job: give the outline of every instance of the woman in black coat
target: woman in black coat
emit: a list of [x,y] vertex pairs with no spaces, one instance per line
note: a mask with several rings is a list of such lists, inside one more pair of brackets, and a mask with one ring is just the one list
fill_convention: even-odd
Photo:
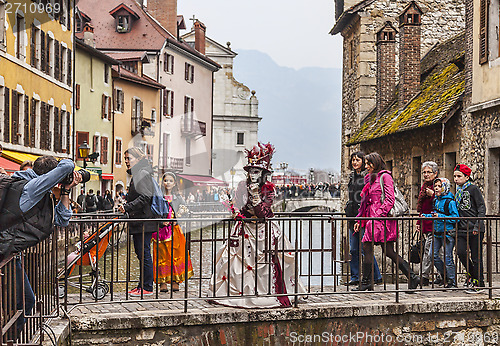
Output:
[[[365,184],[364,179],[366,172],[364,171],[365,163],[365,154],[362,152],[354,152],[350,158],[349,167],[352,171],[350,175],[348,186],[348,191],[349,199],[345,208],[346,217],[352,217],[357,216],[361,201],[361,192]],[[360,237],[362,238],[364,231],[360,232],[354,232],[354,221],[348,221],[350,250],[351,258],[349,264],[350,264],[351,274],[349,285],[359,285],[359,265],[361,260],[359,255],[360,251]],[[376,284],[382,282],[381,274],[376,260],[374,258],[374,280]]]
[[[140,148],[133,147],[124,152],[124,160],[127,167],[127,173],[132,175],[126,198],[127,203],[119,207],[120,211],[128,214],[129,218],[140,219],[154,219],[154,215],[151,209],[152,198],[153,194],[153,185],[152,168],[143,152]],[[132,236],[135,252],[139,261],[141,273],[137,287],[128,292],[132,296],[149,296],[153,294],[153,267],[150,247],[152,235],[157,229],[157,222],[131,222],[129,225],[129,232]]]

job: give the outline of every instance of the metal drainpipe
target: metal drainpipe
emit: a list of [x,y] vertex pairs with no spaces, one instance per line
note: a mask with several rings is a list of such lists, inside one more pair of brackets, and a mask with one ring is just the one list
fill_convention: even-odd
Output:
[[[162,126],[163,121],[162,106],[161,108],[162,102],[162,92],[164,92],[164,89],[159,89],[160,94],[159,101],[159,108],[157,114],[157,119],[160,119],[159,126],[160,127],[159,131],[160,133],[158,141],[158,175],[160,178],[160,165],[161,161],[160,159],[161,149],[162,135],[163,137]],[[160,66],[159,66],[161,55],[161,48],[159,52],[158,50],[157,65],[157,82],[161,84],[160,81]]]

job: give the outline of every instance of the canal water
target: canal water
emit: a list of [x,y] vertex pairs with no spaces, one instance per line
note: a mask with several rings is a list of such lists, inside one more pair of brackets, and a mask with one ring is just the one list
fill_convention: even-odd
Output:
[[[333,286],[335,281],[339,285],[341,273],[340,252],[341,237],[339,221],[333,224],[326,220],[285,220],[276,222],[291,243],[293,248],[297,249],[296,253],[300,276],[305,287]],[[189,280],[189,290],[194,295],[204,295],[208,292],[210,279],[213,273],[216,253],[223,245],[228,236],[235,226],[234,222],[217,223],[210,221],[192,221],[179,223],[190,245],[190,256],[193,264],[194,274]],[[99,261],[99,271],[106,281],[113,281],[113,292],[125,292],[127,280],[129,290],[135,287],[139,278],[140,267],[131,242],[128,250],[126,239],[127,235],[124,231],[122,234],[115,234],[115,246],[109,245],[106,253]],[[90,271],[90,267],[82,267],[82,273],[86,274]],[[76,265],[73,275],[79,276],[79,267]],[[77,293],[79,289],[71,288],[68,293]]]

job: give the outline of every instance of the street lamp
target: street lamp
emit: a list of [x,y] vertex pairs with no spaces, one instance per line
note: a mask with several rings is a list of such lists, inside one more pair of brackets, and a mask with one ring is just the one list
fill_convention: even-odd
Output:
[[234,186],[234,176],[236,172],[233,166],[230,170],[231,180],[231,187],[233,190]]
[[[86,141],[84,141],[78,148],[79,152],[79,156],[83,159],[83,168],[86,169],[86,163],[87,159],[89,156],[90,147]],[[85,181],[83,184],[83,189],[85,194]]]

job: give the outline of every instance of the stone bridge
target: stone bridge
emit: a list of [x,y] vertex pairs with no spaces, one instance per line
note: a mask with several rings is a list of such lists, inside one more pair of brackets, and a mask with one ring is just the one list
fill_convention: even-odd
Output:
[[322,197],[298,197],[300,198],[280,199],[276,200],[273,206],[273,210],[276,212],[306,212],[314,210],[319,211],[339,212],[342,211],[340,198]]

